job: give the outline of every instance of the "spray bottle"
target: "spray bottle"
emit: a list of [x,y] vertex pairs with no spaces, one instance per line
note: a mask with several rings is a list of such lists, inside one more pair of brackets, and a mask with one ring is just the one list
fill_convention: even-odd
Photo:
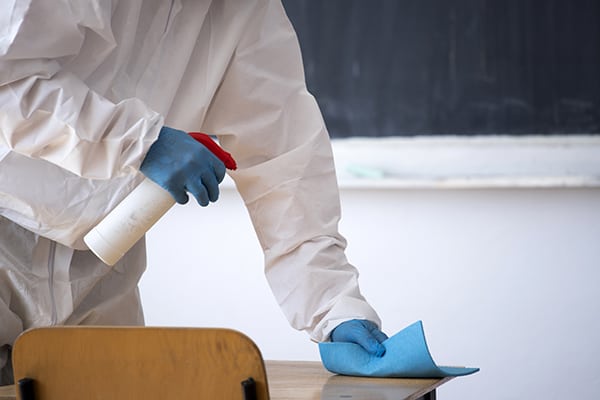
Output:
[[[84,241],[91,251],[107,265],[114,265],[152,226],[175,204],[175,200],[170,193],[146,177],[137,187],[114,208],[103,220],[84,236]],[[236,170],[236,163],[232,156],[217,145],[208,135],[192,131],[191,136],[204,145],[223,162],[228,169]]]

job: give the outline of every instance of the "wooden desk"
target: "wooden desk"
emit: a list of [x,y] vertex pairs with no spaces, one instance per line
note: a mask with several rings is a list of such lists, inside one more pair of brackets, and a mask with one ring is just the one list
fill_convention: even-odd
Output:
[[434,379],[392,379],[352,377],[335,375],[325,370],[320,362],[298,361],[265,361],[271,400],[337,400],[341,399],[364,400],[436,400],[435,389],[452,378]]
[[14,385],[9,385],[11,386],[0,386],[0,400],[13,400],[16,398]]
[[[365,378],[334,375],[325,370],[320,362],[300,361],[265,361],[271,400],[337,400],[341,399],[364,400],[436,400],[435,389],[452,378],[434,379],[399,379]],[[14,386],[0,387],[0,400],[15,400]]]

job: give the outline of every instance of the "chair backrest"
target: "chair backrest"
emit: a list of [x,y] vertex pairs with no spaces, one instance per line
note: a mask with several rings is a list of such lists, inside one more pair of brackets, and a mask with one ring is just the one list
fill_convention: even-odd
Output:
[[268,385],[262,355],[254,342],[242,333],[230,329],[210,328],[93,327],[51,327],[33,329],[25,332],[16,340],[13,350],[13,366],[18,398],[22,400],[42,400],[97,399],[124,400],[141,399],[146,400],[227,399],[268,400]]

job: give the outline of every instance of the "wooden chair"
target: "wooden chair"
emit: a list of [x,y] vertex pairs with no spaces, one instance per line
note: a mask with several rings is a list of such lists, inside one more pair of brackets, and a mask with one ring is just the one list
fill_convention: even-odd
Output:
[[141,399],[145,400],[194,399],[227,400],[232,399],[269,400],[267,379],[262,355],[254,342],[242,333],[228,329],[196,328],[103,327],[52,327],[32,329],[23,333],[16,341],[13,350],[13,364],[18,400],[40,400],[99,399],[124,400]]

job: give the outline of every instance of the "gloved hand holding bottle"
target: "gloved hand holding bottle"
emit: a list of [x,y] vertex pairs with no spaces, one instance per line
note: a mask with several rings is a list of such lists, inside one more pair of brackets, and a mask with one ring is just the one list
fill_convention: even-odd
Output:
[[379,357],[383,356],[385,352],[385,348],[381,343],[387,339],[387,335],[380,330],[375,323],[367,320],[362,320],[354,319],[342,323],[335,328],[331,333],[330,337],[332,342],[349,342],[358,344],[371,354]]
[[189,198],[187,192],[191,193],[201,206],[206,206],[211,202],[215,202],[219,195],[219,184],[224,178],[226,171],[225,164],[206,147],[192,138],[188,133],[165,126],[161,129],[158,139],[150,148],[142,164],[140,169],[143,174],[169,192],[178,203],[185,204]]
[[226,168],[236,169],[235,160],[208,136],[201,133],[188,133],[165,126],[161,129],[158,139],[152,144],[140,168],[146,178],[97,225],[85,235],[84,240],[90,250],[108,265],[113,265],[176,203],[185,204],[189,199],[188,192],[194,196],[200,205],[205,206],[217,200],[219,195],[219,184],[224,179]]

